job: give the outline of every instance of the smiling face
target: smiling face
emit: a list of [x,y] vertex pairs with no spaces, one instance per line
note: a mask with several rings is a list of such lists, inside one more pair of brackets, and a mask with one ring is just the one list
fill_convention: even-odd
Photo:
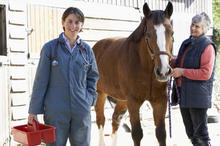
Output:
[[190,27],[191,36],[194,38],[196,38],[203,34],[204,32],[204,30],[202,24],[197,22],[198,23],[192,22],[191,26]]
[[73,13],[71,14],[69,14],[66,18],[64,22],[62,19],[62,25],[65,31],[64,32],[68,39],[76,39],[78,34],[83,26],[83,25],[82,21],[81,23],[78,17]]

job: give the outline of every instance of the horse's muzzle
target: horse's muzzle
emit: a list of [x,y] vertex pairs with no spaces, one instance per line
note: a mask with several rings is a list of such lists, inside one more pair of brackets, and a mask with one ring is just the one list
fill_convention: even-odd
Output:
[[162,72],[161,68],[157,67],[159,68],[155,68],[154,70],[156,75],[157,80],[160,82],[167,82],[170,76],[172,70],[171,67],[168,67],[167,71],[166,72]]

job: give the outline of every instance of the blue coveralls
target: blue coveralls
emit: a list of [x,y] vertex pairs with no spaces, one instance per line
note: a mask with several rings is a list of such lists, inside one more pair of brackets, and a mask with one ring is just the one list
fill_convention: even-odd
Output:
[[[65,146],[68,136],[72,146],[90,146],[91,128],[91,106],[94,106],[96,104],[97,94],[96,89],[97,81],[99,77],[97,66],[95,58],[93,51],[90,46],[81,40],[71,54],[63,38],[61,33],[59,37],[59,42],[57,48],[56,55],[56,59],[58,62],[58,66],[53,66],[52,63],[54,57],[54,53],[57,39],[52,40],[45,44],[42,49],[33,87],[33,91],[30,103],[29,109],[29,113],[38,114],[44,114],[44,118],[45,124],[51,125],[56,127],[56,142],[47,145],[54,146]],[[86,49],[81,49],[83,56],[80,52],[80,47],[83,45]],[[88,55],[86,52],[87,49]],[[86,63],[85,58],[87,61]]]

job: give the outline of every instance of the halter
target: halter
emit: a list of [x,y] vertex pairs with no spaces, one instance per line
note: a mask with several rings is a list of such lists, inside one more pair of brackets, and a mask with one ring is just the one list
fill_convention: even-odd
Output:
[[170,53],[169,53],[165,51],[160,51],[153,53],[153,52],[149,45],[148,38],[146,35],[146,31],[147,29],[145,25],[145,32],[144,30],[145,34],[145,39],[147,43],[148,49],[149,49],[152,61],[154,61],[154,57],[158,55],[165,54],[163,55],[168,55],[170,58],[171,60],[172,56]]

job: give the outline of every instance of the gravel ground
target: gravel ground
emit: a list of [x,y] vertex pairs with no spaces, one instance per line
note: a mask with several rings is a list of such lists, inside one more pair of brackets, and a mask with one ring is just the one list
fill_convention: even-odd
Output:
[[[172,138],[170,138],[169,127],[169,118],[166,118],[166,122],[167,140],[167,146],[190,146],[192,145],[190,141],[188,139],[185,133],[184,124],[183,126],[182,119],[180,113],[179,108],[174,108],[171,110],[172,132]],[[153,120],[150,116],[151,115],[151,111],[150,110],[144,113],[149,116],[148,117],[141,121],[144,134],[141,144],[142,146],[146,145],[151,146],[159,146],[159,145],[155,136],[155,128]],[[219,122],[217,123],[209,123],[208,125],[212,146],[219,146],[220,144],[220,124]],[[133,146],[133,143],[130,132],[125,132],[125,130],[121,125],[119,129],[118,142],[118,146]],[[99,137],[98,130],[98,129],[95,123],[92,124],[92,129],[91,146],[98,146]],[[111,134],[111,121],[107,121],[106,124],[104,134]],[[106,146],[111,146],[111,136],[105,136],[105,140]],[[127,125],[129,125],[129,121],[125,119],[125,121],[121,123],[127,123]]]

